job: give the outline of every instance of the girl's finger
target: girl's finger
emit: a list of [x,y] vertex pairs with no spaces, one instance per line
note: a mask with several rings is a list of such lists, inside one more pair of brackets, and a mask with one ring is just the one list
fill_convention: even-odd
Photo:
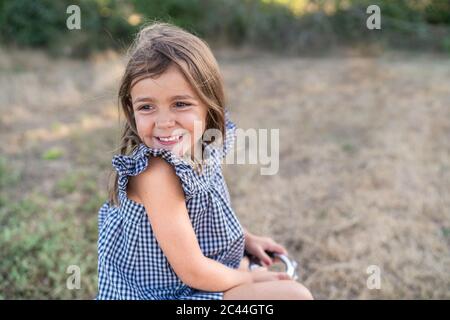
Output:
[[265,268],[271,265],[273,261],[272,260],[263,249],[260,249],[259,252],[258,257]]
[[278,253],[287,255],[288,253],[286,249],[282,246],[276,243],[273,243],[270,249],[270,250]]

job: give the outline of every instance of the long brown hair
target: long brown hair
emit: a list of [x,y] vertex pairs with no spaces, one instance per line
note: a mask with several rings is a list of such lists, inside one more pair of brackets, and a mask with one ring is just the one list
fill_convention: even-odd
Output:
[[[122,155],[129,155],[142,142],[137,132],[130,93],[132,85],[139,79],[157,76],[165,72],[168,67],[173,63],[177,65],[202,101],[208,107],[205,130],[213,128],[220,130],[225,140],[225,100],[223,86],[223,82],[217,62],[206,42],[194,35],[180,28],[170,24],[157,22],[142,28],[128,51],[128,62],[120,84],[118,95],[119,107],[125,115],[126,120],[124,124],[118,149]],[[118,195],[118,174],[114,169],[111,174],[112,180],[108,187],[109,201],[116,206],[119,204]]]

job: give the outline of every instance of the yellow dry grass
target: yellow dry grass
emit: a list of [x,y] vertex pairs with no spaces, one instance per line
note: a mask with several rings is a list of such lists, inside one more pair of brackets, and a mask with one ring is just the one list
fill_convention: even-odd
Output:
[[[376,57],[340,56],[336,55],[322,58],[300,58],[276,56],[251,51],[243,52],[220,50],[217,54],[226,84],[229,108],[237,125],[242,128],[280,128],[280,170],[275,176],[261,176],[258,165],[228,165],[224,167],[234,208],[243,225],[254,233],[269,236],[284,244],[300,265],[300,279],[318,299],[450,298],[450,85],[450,61],[440,56],[387,53]],[[123,68],[123,59],[112,52],[86,61],[51,59],[38,52],[0,52],[1,155],[25,173],[16,190],[17,197],[37,189],[49,197],[49,205],[60,200],[54,194],[55,181],[68,171],[81,168],[96,179],[100,195],[105,196],[105,185],[118,130],[115,93]],[[381,289],[369,290],[366,284],[370,264],[381,268]],[[63,157],[50,162],[40,159],[41,151],[58,146],[64,153]],[[81,199],[75,193],[64,198],[65,205],[70,206]],[[85,219],[96,219],[95,211]]]

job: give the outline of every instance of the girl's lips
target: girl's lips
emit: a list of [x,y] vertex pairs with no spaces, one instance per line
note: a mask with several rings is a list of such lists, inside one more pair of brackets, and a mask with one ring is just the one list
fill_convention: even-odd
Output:
[[154,137],[156,141],[162,145],[167,146],[169,146],[174,145],[182,141],[183,137],[183,135],[181,135],[178,137],[179,138],[172,141],[164,141],[160,139],[158,138],[160,137]]

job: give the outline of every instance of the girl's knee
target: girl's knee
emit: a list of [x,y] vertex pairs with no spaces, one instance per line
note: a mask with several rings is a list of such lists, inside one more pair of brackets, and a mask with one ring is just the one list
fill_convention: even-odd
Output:
[[289,284],[290,294],[292,297],[292,299],[299,300],[314,300],[314,299],[310,291],[304,286],[298,282],[293,280],[286,280],[290,282]]

